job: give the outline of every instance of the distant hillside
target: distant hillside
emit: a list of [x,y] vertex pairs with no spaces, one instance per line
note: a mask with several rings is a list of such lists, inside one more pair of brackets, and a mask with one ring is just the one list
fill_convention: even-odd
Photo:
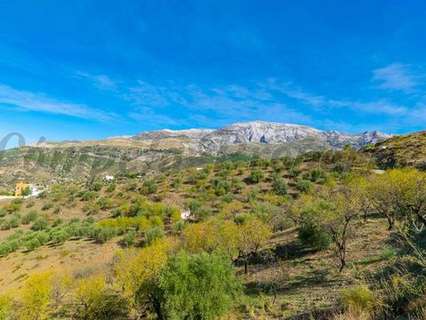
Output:
[[[160,144],[173,139],[179,141],[184,145],[183,141],[187,141],[188,145],[192,147],[193,151],[200,153],[219,154],[237,150],[240,151],[247,145],[249,149],[256,145],[261,148],[267,145],[266,150],[274,149],[274,145],[278,149],[283,146],[289,147],[288,154],[299,154],[304,152],[327,148],[332,149],[339,149],[347,145],[351,146],[358,149],[368,144],[379,142],[389,138],[390,136],[376,131],[360,133],[361,134],[346,134],[335,131],[322,131],[311,127],[293,124],[286,124],[258,121],[244,123],[238,123],[222,128],[216,130],[196,129],[176,131],[170,130],[162,130],[154,132],[143,133],[133,138],[140,141],[155,143]],[[294,147],[301,144],[302,148]]]
[[342,149],[346,144],[358,149],[364,146],[382,141],[390,136],[374,131],[354,135],[344,134],[334,131],[323,131],[309,127],[291,124],[284,124],[255,121],[257,122],[239,123],[216,130],[205,129],[173,130],[163,130],[143,133],[132,137],[117,137],[96,141],[79,141],[47,142],[34,146],[29,146],[0,152],[0,172],[2,185],[10,185],[18,179],[42,183],[48,183],[56,180],[83,179],[96,175],[129,172],[147,173],[164,169],[175,165],[181,167],[190,164],[203,163],[211,158],[235,154],[259,155],[265,158],[277,158],[283,156],[296,156],[311,151],[319,151],[329,149]]
[[396,136],[370,147],[366,148],[366,152],[371,154],[376,160],[379,167],[384,168],[389,168],[409,166],[415,167],[421,169],[426,169],[426,131],[422,131],[417,133],[401,136]]

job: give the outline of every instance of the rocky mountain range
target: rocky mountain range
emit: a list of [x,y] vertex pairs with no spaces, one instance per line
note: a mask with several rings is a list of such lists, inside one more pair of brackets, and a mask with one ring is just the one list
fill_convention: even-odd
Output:
[[208,129],[172,130],[166,129],[158,131],[141,133],[131,139],[154,143],[160,143],[172,139],[181,139],[188,142],[187,147],[193,149],[192,151],[198,153],[210,153],[217,154],[234,147],[238,147],[250,145],[293,145],[299,143],[309,143],[315,150],[317,147],[324,148],[339,149],[349,145],[357,149],[369,144],[374,144],[386,140],[392,136],[375,131],[368,131],[358,134],[346,134],[335,131],[323,131],[307,126],[258,121],[253,122],[239,123],[233,124],[227,127],[214,130]]
[[44,142],[36,145],[7,150],[0,152],[0,174],[3,183],[8,185],[17,180],[40,181],[44,183],[59,180],[90,177],[96,174],[114,173],[128,171],[143,173],[162,170],[172,166],[184,166],[188,164],[200,163],[204,160],[236,153],[240,153],[271,158],[287,155],[293,156],[310,151],[316,151],[328,149],[340,149],[347,145],[358,148],[386,140],[391,136],[374,131],[357,134],[345,134],[334,131],[324,131],[301,125],[254,121],[256,122],[238,123],[219,129],[162,130],[142,133],[135,136],[112,137],[108,139],[93,141]]

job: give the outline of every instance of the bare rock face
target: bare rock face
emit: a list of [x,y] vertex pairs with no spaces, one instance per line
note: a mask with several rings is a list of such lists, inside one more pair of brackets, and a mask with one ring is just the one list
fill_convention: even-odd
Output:
[[196,140],[201,138],[214,131],[215,130],[209,129],[198,129],[176,130],[165,129],[157,131],[152,131],[144,132],[134,137],[134,139],[151,140],[159,139],[176,138],[187,138]]
[[391,136],[376,131],[357,134],[346,134],[335,131],[323,131],[303,125],[274,123],[273,122],[253,121],[254,122],[236,123],[224,128],[215,130],[203,129],[195,129],[175,131],[166,129],[158,131],[143,133],[134,138],[141,140],[160,141],[164,139],[184,139],[191,142],[191,149],[197,153],[207,152],[215,154],[229,147],[255,144],[266,145],[278,145],[295,144],[309,141],[310,145],[325,148],[339,149],[347,145],[358,148],[385,140]]

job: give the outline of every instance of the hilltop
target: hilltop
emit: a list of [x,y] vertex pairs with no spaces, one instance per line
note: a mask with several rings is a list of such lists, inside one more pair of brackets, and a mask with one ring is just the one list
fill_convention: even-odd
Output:
[[382,168],[389,168],[410,166],[422,169],[426,168],[426,131],[418,132],[400,136],[395,136],[385,141],[380,142],[373,146],[366,147],[365,152],[372,155],[375,159],[378,165]]

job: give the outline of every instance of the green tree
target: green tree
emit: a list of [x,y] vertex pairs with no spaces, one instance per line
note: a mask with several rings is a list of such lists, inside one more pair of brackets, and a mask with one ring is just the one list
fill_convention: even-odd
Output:
[[259,183],[263,178],[264,177],[263,172],[257,169],[253,169],[255,170],[252,170],[248,178],[249,182],[255,184]]
[[273,178],[273,180],[272,187],[275,194],[283,196],[287,194],[287,184],[283,178],[279,176],[275,175]]
[[215,319],[227,313],[234,304],[241,292],[241,285],[236,276],[230,260],[224,256],[216,254],[211,254],[203,253],[194,255],[190,255],[183,251],[171,259],[161,273],[159,285],[159,294],[161,295],[162,309],[161,319],[179,320],[183,319],[192,320],[208,320]]
[[245,273],[248,273],[248,260],[250,256],[255,256],[260,248],[261,248],[272,235],[272,231],[270,227],[259,219],[257,218],[248,218],[239,228],[239,234],[238,247],[240,256],[243,260]]

